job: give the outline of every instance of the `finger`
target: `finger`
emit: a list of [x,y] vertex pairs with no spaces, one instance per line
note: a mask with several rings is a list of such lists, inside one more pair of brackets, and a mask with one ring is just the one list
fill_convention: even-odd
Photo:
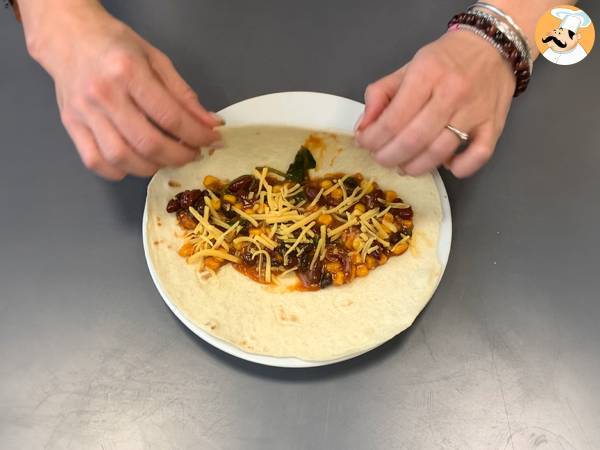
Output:
[[498,136],[491,123],[487,123],[477,127],[473,133],[473,140],[464,152],[460,153],[452,158],[446,165],[453,172],[455,176],[461,178],[470,176],[483,166],[491,157],[494,151]]
[[198,152],[164,134],[154,125],[146,117],[128,96],[123,96],[120,100],[104,106],[105,110],[119,132],[126,140],[136,153],[160,166],[178,166],[189,162],[195,158]]
[[361,145],[374,152],[380,149],[395,136],[398,132],[404,128],[407,124],[418,112],[429,99],[432,93],[432,83],[428,80],[428,76],[421,70],[414,70],[408,69],[398,90],[388,105],[375,121],[370,125],[357,134],[356,138]]
[[107,117],[102,113],[98,111],[94,111],[88,114],[88,123],[96,138],[96,141],[104,158],[109,164],[118,168],[127,173],[142,177],[150,176],[156,172],[159,167],[155,164],[143,158],[138,154],[134,152],[130,145],[124,140]]
[[77,148],[81,159],[85,167],[106,179],[115,181],[123,179],[126,174],[124,171],[112,166],[105,161],[98,147],[93,134],[87,127],[80,123],[70,120],[63,119],[63,123],[67,131],[71,137]]
[[405,69],[401,68],[400,70],[386,76],[366,87],[364,96],[365,104],[365,108],[363,113],[356,125],[355,130],[360,131],[369,125],[378,118],[381,113],[389,104],[394,95],[397,91],[403,78]]
[[140,73],[130,88],[131,96],[140,108],[153,121],[162,129],[192,147],[200,147],[219,140],[220,136],[217,132],[202,124],[192,117],[190,113],[180,105],[151,70],[145,70]]
[[443,88],[436,91],[428,102],[406,126],[390,141],[374,155],[375,160],[382,165],[391,167],[396,166],[401,166],[409,161],[428,148],[442,132],[452,116],[457,105],[457,95]]
[[432,170],[451,158],[459,146],[461,141],[454,133],[444,128],[442,131],[425,152],[422,153],[410,161],[401,166],[402,171],[406,174],[413,176],[419,176]]
[[200,103],[197,95],[185,80],[180,75],[175,68],[172,62],[166,55],[156,48],[152,48],[149,52],[151,65],[169,91],[179,102],[184,108],[205,125],[211,128],[225,124],[225,120],[215,113],[207,111]]

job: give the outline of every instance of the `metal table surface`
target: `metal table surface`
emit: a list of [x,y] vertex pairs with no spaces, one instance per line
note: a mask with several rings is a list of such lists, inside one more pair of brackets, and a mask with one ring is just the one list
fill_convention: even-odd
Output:
[[[359,358],[333,366],[303,370],[274,369],[243,362],[212,348],[194,336],[169,312],[152,283],[143,256],[140,228],[146,180],[128,179],[118,185],[104,182],[84,170],[58,118],[51,80],[26,54],[19,25],[5,12],[0,19],[0,449],[167,448],[242,449],[537,448],[600,448],[600,305],[599,182],[600,48],[575,67],[557,67],[539,60],[530,90],[516,101],[493,161],[474,178],[460,181],[443,172],[453,208],[454,238],[449,265],[438,291],[412,328],[383,346]],[[438,36],[449,16],[465,5],[460,2],[286,2],[144,1],[107,2],[107,7],[171,56],[209,108],[216,109],[262,93],[289,90],[315,90],[360,99],[365,85],[408,60],[417,48]],[[600,4],[583,3],[591,17],[600,20]]]

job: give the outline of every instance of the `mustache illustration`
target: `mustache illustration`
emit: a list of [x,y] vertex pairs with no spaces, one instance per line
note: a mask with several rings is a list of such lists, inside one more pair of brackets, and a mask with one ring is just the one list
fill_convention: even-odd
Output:
[[554,36],[547,36],[547,37],[542,39],[542,42],[545,43],[552,41],[559,47],[562,48],[564,48],[568,45],[557,38]]

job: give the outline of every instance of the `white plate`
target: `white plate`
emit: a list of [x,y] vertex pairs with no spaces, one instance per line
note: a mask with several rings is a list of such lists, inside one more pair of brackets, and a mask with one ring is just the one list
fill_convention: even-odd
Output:
[[[311,92],[282,92],[255,97],[232,105],[218,112],[226,119],[228,125],[236,126],[255,124],[285,125],[352,133],[354,124],[364,108],[364,104],[348,99],[328,94]],[[217,348],[229,354],[248,361],[271,366],[293,368],[304,368],[332,364],[358,356],[372,349],[368,349],[358,353],[329,361],[307,361],[296,358],[282,358],[259,355],[243,351],[229,343],[211,335],[188,320],[185,316],[170,299],[162,288],[148,252],[149,247],[146,234],[147,212],[145,207],[143,219],[143,243],[147,263],[153,280],[164,301],[175,315],[193,332],[202,339]],[[452,227],[450,207],[446,190],[439,173],[435,171],[433,175],[441,198],[442,218],[438,248],[438,256],[442,269],[437,284],[441,280],[449,255],[451,244]]]

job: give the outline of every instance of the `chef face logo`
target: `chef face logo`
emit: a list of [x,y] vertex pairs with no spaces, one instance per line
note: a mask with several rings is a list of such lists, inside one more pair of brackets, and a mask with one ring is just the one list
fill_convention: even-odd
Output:
[[555,52],[568,52],[574,48],[575,48],[578,42],[581,38],[581,34],[576,34],[571,30],[566,30],[562,28],[557,28],[548,33],[546,37],[542,38],[542,42]]
[[583,60],[591,50],[594,42],[595,33],[593,24],[589,16],[581,9],[569,5],[565,5],[550,9],[541,17],[537,24],[535,40],[540,53],[550,62],[560,65],[571,65]]

